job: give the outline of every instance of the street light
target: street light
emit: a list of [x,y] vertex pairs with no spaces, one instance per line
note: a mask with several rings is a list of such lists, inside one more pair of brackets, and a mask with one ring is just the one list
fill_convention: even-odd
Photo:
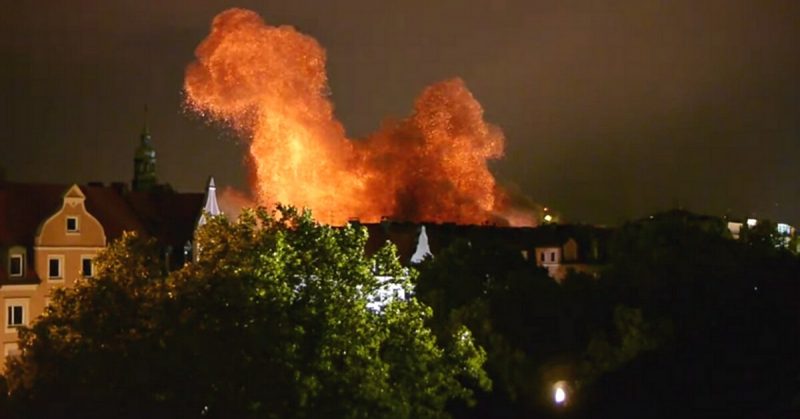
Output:
[[560,407],[568,405],[568,398],[569,388],[567,382],[563,380],[553,383],[553,400],[556,406]]
[[563,404],[566,400],[566,394],[562,387],[561,389],[560,387],[555,390],[554,396],[554,400],[556,404]]

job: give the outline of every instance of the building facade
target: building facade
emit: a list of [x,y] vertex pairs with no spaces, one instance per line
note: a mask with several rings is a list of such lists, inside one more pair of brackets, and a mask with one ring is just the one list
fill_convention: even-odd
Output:
[[82,278],[92,277],[95,273],[94,258],[111,242],[127,231],[134,231],[144,236],[155,238],[159,246],[165,270],[175,269],[192,258],[194,232],[204,213],[219,214],[213,180],[209,181],[206,193],[177,193],[168,186],[155,183],[155,152],[151,146],[149,133],[145,130],[134,159],[134,179],[131,190],[124,183],[76,185],[34,184],[0,181],[0,297],[3,307],[0,317],[3,327],[0,339],[3,355],[0,367],[4,366],[6,356],[13,355],[18,351],[18,327],[29,325],[44,312],[54,288],[71,287]]

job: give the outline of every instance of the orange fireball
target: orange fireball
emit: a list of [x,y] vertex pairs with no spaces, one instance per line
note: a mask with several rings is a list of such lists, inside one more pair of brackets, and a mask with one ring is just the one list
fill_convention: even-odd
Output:
[[315,39],[288,26],[268,26],[255,12],[232,8],[215,16],[209,36],[195,49],[196,60],[187,67],[184,87],[189,107],[203,116],[227,123],[248,141],[254,198],[258,204],[270,206],[278,202],[311,209],[318,220],[332,224],[342,224],[355,217],[365,222],[377,222],[383,217],[408,221],[456,222],[462,224],[477,224],[496,221],[503,197],[487,165],[488,160],[502,157],[504,137],[500,129],[484,121],[482,108],[460,79],[447,80],[427,87],[415,102],[413,113],[405,119],[385,123],[381,130],[360,141],[348,139],[340,122],[334,117],[325,68],[325,52]]

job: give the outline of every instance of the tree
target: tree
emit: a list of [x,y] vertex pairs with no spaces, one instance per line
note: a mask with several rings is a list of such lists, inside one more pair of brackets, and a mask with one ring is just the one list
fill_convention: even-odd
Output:
[[471,387],[489,386],[482,368],[485,356],[466,328],[455,329],[451,349],[445,352],[425,323],[433,312],[412,295],[413,271],[399,266],[394,247],[386,246],[371,258],[364,253],[366,230],[352,226],[339,229],[318,225],[308,213],[300,214],[291,208],[280,207],[275,211],[246,211],[235,223],[215,217],[198,234],[199,260],[169,275],[161,273],[152,242],[130,233],[112,245],[97,259],[98,274],[69,289],[59,289],[42,319],[20,333],[22,354],[10,364],[7,374],[12,400],[21,416],[29,417],[367,417],[443,417],[447,401],[472,399]]
[[434,307],[434,316],[431,321],[432,328],[446,344],[453,330],[465,326],[474,332],[475,339],[487,352],[486,369],[493,383],[493,392],[479,394],[476,408],[459,410],[459,417],[540,417],[550,413],[549,375],[551,371],[561,371],[563,365],[572,365],[571,357],[581,353],[588,338],[581,335],[593,333],[593,300],[598,297],[593,288],[594,281],[573,274],[564,286],[559,285],[531,260],[526,260],[520,252],[501,240],[476,239],[471,241],[456,240],[432,258],[427,259],[419,266],[420,274],[417,289],[420,299]]
[[611,240],[609,265],[598,282],[616,297],[613,324],[588,345],[585,362],[592,382],[583,388],[582,413],[589,417],[683,417],[706,416],[737,417],[797,417],[800,412],[796,391],[800,368],[797,356],[800,340],[797,296],[800,291],[800,259],[788,252],[777,250],[768,240],[773,227],[763,229],[763,240],[731,240],[718,226],[722,223],[709,218],[683,212],[670,212],[623,225]]

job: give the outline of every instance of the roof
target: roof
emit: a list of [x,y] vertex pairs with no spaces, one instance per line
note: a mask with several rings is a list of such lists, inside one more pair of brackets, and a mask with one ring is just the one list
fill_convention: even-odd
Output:
[[[107,185],[93,184],[79,187],[86,197],[85,207],[103,226],[108,242],[120,237],[124,231],[136,231],[156,239],[163,245],[182,248],[186,241],[192,239],[196,222],[203,206],[203,193],[179,193],[166,188],[159,188],[146,192],[132,192],[118,184]],[[34,240],[40,226],[61,207],[64,195],[71,185],[0,182],[0,248],[15,246],[24,246],[32,251]],[[25,272],[33,273],[32,258],[27,257]],[[5,279],[5,270],[0,269],[0,279]]]
[[[532,251],[538,247],[563,246],[570,238],[576,241],[579,251],[578,260],[590,260],[589,253],[593,247],[601,249],[601,255],[596,255],[597,259],[603,259],[602,251],[610,236],[610,229],[586,225],[548,225],[537,227],[505,227],[489,225],[459,225],[447,223],[443,224],[424,224],[431,252],[434,256],[457,240],[467,240],[472,243],[487,246],[500,246],[521,251]],[[377,224],[364,224],[370,234],[365,248],[368,254],[373,254],[388,240],[396,245],[401,262],[408,263],[416,250],[418,238],[423,224],[385,221]]]
[[10,246],[15,245],[32,246],[38,228],[44,221],[61,207],[63,195],[68,191],[68,185],[46,184],[14,183],[1,182],[0,187],[0,246]]

